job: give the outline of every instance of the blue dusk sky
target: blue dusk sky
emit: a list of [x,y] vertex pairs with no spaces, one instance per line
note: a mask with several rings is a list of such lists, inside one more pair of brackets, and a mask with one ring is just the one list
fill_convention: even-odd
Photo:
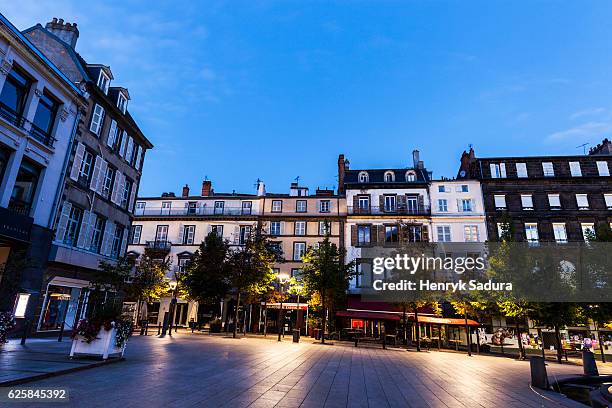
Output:
[[0,0],[0,9],[20,30],[55,17],[78,23],[80,34],[77,50],[88,62],[109,64],[115,76],[114,84],[128,87],[132,98],[129,109],[155,147],[146,157],[140,195],[157,195],[166,190],[178,193],[186,182],[196,193],[206,175],[218,192],[254,192],[256,178],[264,179],[268,191],[285,192],[296,175],[308,187],[335,187],[337,155],[344,152],[354,168],[411,166],[411,152],[415,147],[435,177],[455,176],[461,152],[471,143],[479,156],[506,155],[581,154],[583,142],[593,144],[612,134],[612,3],[605,1],[558,2],[554,1],[324,1],[243,1],[169,2],[116,0],[98,1]]

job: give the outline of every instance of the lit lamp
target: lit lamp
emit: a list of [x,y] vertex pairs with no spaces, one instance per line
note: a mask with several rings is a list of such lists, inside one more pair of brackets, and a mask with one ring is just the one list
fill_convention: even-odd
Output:
[[277,276],[279,283],[279,288],[281,296],[280,303],[280,307],[278,317],[278,341],[281,342],[281,333],[284,327],[284,323],[282,319],[283,311],[283,305],[284,285],[288,280],[290,276],[286,273],[279,273]]
[[171,280],[170,282],[169,280],[169,285],[171,290],[174,292],[177,286],[177,282],[175,280]]
[[172,333],[172,323],[174,307],[176,303],[176,290],[178,283],[174,278],[168,282],[169,287],[172,292],[172,297],[169,309],[166,315],[164,316],[162,332],[160,337],[164,337],[169,327],[169,333],[171,337]]

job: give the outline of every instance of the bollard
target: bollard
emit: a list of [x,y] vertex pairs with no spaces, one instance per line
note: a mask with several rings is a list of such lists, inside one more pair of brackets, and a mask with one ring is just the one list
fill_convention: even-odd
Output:
[[383,341],[382,343],[383,349],[386,349],[386,336],[387,335],[383,334]]
[[145,333],[144,333],[146,337],[148,334],[148,327],[149,323],[148,325],[148,319],[145,325]]
[[583,369],[584,375],[591,376],[597,376],[599,375],[596,362],[594,353],[587,350],[583,350],[582,357],[583,365]]
[[161,331],[161,325],[162,324],[158,323],[158,328],[157,335],[160,335]]
[[544,357],[537,356],[533,356],[530,358],[531,380],[531,385],[538,388],[543,389],[548,389],[549,386]]
[[359,336],[355,335],[354,340],[355,347],[358,347],[358,337]]
[[26,344],[26,340],[29,333],[30,327],[30,319],[27,319],[24,325],[24,329],[20,343],[21,345],[25,345]]
[[65,320],[61,325],[59,334],[58,338],[58,342],[62,342],[63,338],[63,336],[65,325]]

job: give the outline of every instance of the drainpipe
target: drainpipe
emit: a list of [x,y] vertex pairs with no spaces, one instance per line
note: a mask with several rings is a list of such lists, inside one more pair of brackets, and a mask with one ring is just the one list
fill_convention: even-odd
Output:
[[54,199],[52,209],[49,220],[49,228],[53,229],[54,224],[57,214],[59,206],[59,200],[64,191],[65,185],[65,178],[69,160],[71,155],[76,133],[80,119],[81,113],[81,109],[77,108],[77,112],[75,120],[71,134],[68,148],[67,153],[65,157],[64,162],[62,169],[62,181],[58,187]]

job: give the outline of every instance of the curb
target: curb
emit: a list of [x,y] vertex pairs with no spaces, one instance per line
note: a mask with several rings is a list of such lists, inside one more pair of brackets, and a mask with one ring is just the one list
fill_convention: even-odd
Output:
[[40,380],[54,377],[75,372],[89,369],[111,364],[119,362],[125,361],[124,357],[109,359],[105,361],[101,361],[86,365],[64,369],[52,372],[46,373],[37,374],[32,376],[8,381],[0,382],[0,388],[4,387],[8,387]]

